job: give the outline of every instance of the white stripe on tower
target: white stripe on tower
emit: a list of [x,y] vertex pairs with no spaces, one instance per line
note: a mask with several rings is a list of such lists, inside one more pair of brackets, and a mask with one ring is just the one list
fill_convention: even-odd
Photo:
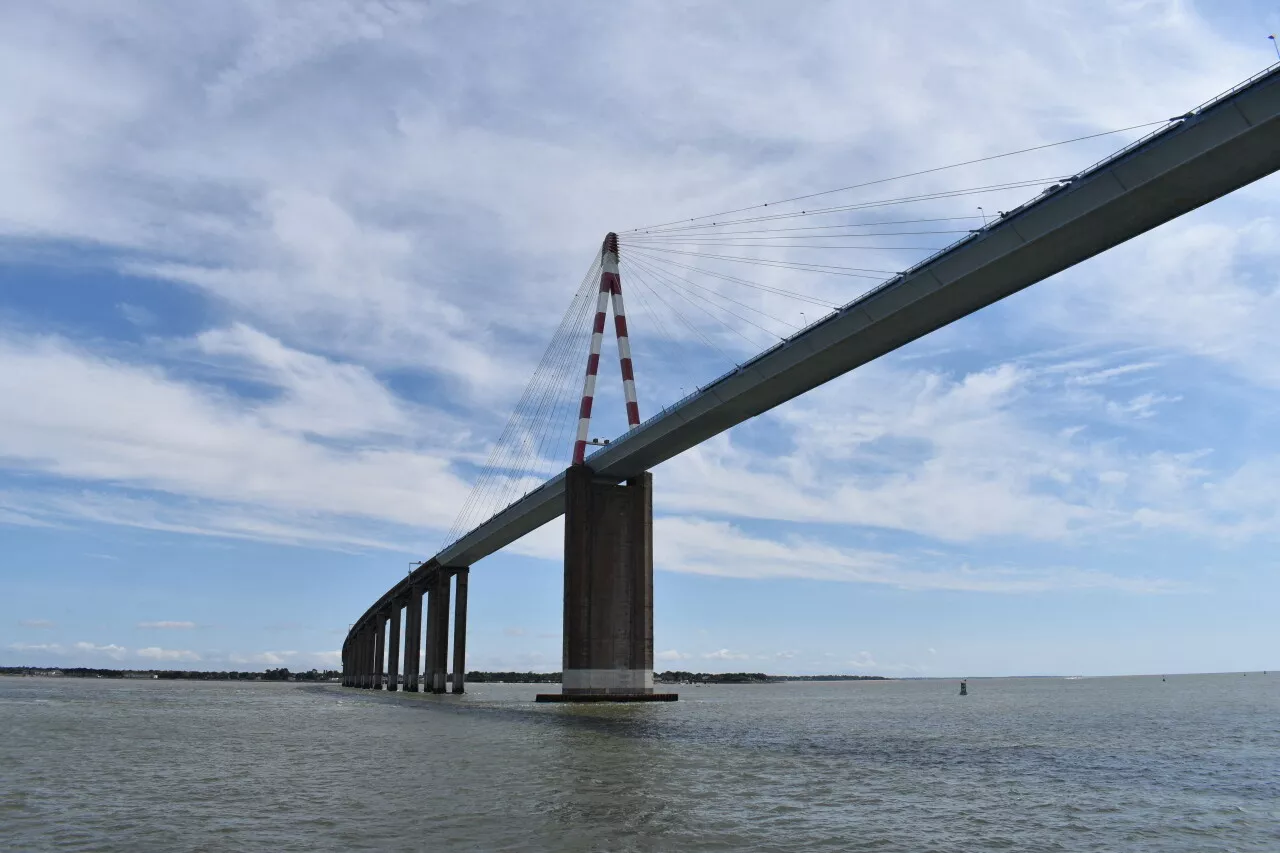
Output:
[[[572,464],[582,464],[585,459],[585,448],[588,438],[588,432],[606,316],[611,290],[608,274],[602,271],[600,287],[597,302],[597,311],[594,321],[579,417],[578,429],[573,451]],[[616,243],[613,255],[614,279],[616,279]]]
[[611,293],[616,333],[629,429],[639,426],[640,421],[632,361],[619,273],[616,234],[611,233],[606,237],[602,268],[602,279],[608,279]]

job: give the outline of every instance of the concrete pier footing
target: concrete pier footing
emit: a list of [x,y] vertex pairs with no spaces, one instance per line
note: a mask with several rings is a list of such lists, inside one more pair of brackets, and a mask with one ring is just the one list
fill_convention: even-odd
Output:
[[562,694],[538,694],[537,701],[672,701],[676,694],[661,694],[661,700],[653,698],[652,476],[647,472],[620,485],[594,481],[591,469],[577,464],[566,471],[563,669]]

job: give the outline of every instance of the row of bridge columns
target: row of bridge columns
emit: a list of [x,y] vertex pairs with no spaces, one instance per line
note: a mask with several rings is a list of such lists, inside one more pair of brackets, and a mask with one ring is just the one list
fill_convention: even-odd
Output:
[[[388,607],[351,635],[343,651],[343,686],[396,691],[401,688],[408,692],[464,692],[466,624],[469,569],[465,567],[439,568],[421,584],[411,584],[403,597],[392,600]],[[452,671],[450,680],[449,631],[451,592],[455,590]],[[425,662],[422,653],[424,608],[426,612]],[[400,654],[402,619],[404,632],[403,655]]]

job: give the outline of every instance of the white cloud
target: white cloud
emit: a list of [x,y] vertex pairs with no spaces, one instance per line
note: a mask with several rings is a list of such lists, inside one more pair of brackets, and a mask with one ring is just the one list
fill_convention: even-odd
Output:
[[6,648],[23,656],[15,662],[21,665],[32,663],[32,655],[48,655],[63,659],[67,665],[95,665],[109,661],[111,666],[131,666],[147,668],[170,663],[199,664],[201,669],[214,670],[240,667],[249,669],[272,668],[286,666],[296,671],[312,669],[336,669],[341,667],[341,652],[336,650],[310,652],[289,650],[285,651],[240,652],[229,654],[213,651],[206,652],[184,649],[172,649],[155,646],[132,649],[116,644],[99,644],[82,641],[70,644],[54,643],[11,643]]
[[158,647],[146,647],[136,650],[136,656],[143,658],[157,661],[174,662],[200,662],[201,656],[195,652],[188,650],[166,649]]
[[11,643],[8,648],[16,651],[29,652],[43,652],[55,654],[61,654],[65,652],[64,647],[60,644],[55,643],[47,644],[21,643]]
[[655,659],[659,661],[674,661],[685,660],[694,656],[692,654],[684,653],[674,649],[670,649],[655,653]]
[[124,659],[128,653],[128,649],[122,646],[114,644],[100,645],[88,642],[83,641],[74,643],[72,651],[92,655],[102,655],[118,661]]
[[[1235,205],[1215,207],[1167,224],[1146,237],[1112,251],[1105,264],[1091,264],[1089,274],[1080,269],[1063,275],[1063,285],[1051,287],[1037,302],[1037,316],[1030,320],[1068,330],[1078,340],[1090,340],[1112,346],[1145,346],[1171,353],[1194,356],[1217,364],[1248,382],[1272,389],[1280,387],[1280,346],[1273,331],[1280,318],[1280,221],[1246,197]],[[1267,192],[1262,185],[1246,192]]]
[[[205,525],[260,538],[346,539],[328,523],[315,525],[315,518],[362,518],[439,529],[447,526],[467,489],[449,470],[449,450],[418,445],[418,440],[371,446],[343,446],[312,440],[296,431],[307,422],[297,397],[279,407],[275,402],[236,398],[208,386],[182,381],[159,370],[100,357],[53,337],[17,338],[0,334],[0,393],[29,403],[11,411],[0,426],[0,457],[64,478],[124,484],[212,502],[205,511]],[[351,372],[352,381],[324,383],[325,369],[314,356],[297,356],[303,370],[323,385],[305,393],[324,401],[310,407],[319,431],[340,429],[324,412],[348,407],[370,409],[368,394],[351,388],[371,388],[367,375]],[[130,513],[146,505],[146,499],[72,496],[62,502],[65,511],[91,513],[93,503],[109,514]],[[30,493],[8,498],[25,513],[36,514],[42,499]],[[305,534],[287,529],[303,520]],[[287,361],[288,353],[277,348],[273,354]],[[168,521],[168,526],[185,527],[185,521]],[[236,507],[254,506],[252,514]],[[181,507],[164,510],[181,515]]]
[[[518,389],[519,331],[553,322],[560,308],[548,298],[607,229],[827,186],[852,174],[888,174],[1130,123],[1140,102],[1146,119],[1171,115],[1254,71],[1253,51],[1217,35],[1185,4],[1077,4],[1049,15],[1029,7],[979,21],[950,3],[878,8],[871,27],[862,12],[831,3],[796,9],[745,3],[725,11],[619,2],[590,12],[590,26],[568,26],[560,14],[510,8],[484,19],[485,41],[497,61],[460,73],[455,50],[480,13],[466,6],[380,8],[329,2],[293,8],[227,7],[216,16],[139,6],[51,13],[33,8],[11,16],[0,44],[10,72],[1,162],[11,198],[0,206],[0,229],[11,235],[80,240],[131,250],[130,267],[202,289],[295,347],[338,351],[377,363],[414,364],[461,380],[454,393],[484,396]],[[903,65],[925,21],[951,37],[931,47],[927,61]],[[1045,169],[1092,156],[1052,151],[1030,162]],[[556,64],[534,46],[540,33],[557,41]],[[501,275],[503,312],[494,309],[494,275]],[[894,67],[893,85],[864,85]],[[104,38],[118,26],[132,34],[128,42]],[[1008,168],[976,168],[973,179]],[[918,133],[924,121],[947,132]]]
[[26,628],[41,629],[51,629],[56,627],[56,623],[50,620],[42,619],[24,619],[19,622],[19,625]]
[[661,518],[655,522],[655,569],[750,579],[781,578],[881,584],[912,590],[957,590],[994,593],[1037,593],[1058,590],[1108,590],[1147,594],[1189,591],[1185,582],[1142,576],[1123,576],[1094,570],[1065,567],[974,567],[960,560],[950,564],[930,555],[901,555],[847,548],[797,536],[782,541],[753,535],[731,523],[689,518]]
[[153,326],[157,323],[158,317],[146,307],[129,303],[119,303],[117,308],[122,316],[133,325],[142,328]]
[[197,626],[194,622],[186,621],[151,621],[137,623],[137,628],[150,629],[177,630],[186,630],[193,629]]
[[31,516],[23,512],[13,509],[0,506],[0,524],[17,526],[32,527],[49,527],[53,526],[48,522]]
[[715,651],[702,654],[700,657],[704,659],[725,661],[732,660],[745,660],[750,658],[750,655],[745,653],[735,653],[723,648]]
[[[337,669],[341,667],[341,651],[323,651],[309,652],[293,650],[279,650],[275,651],[236,652],[217,659],[221,662],[242,666],[247,665],[273,668],[286,667],[296,671],[305,671],[312,668],[321,669]],[[207,656],[207,660],[213,660],[213,656]]]

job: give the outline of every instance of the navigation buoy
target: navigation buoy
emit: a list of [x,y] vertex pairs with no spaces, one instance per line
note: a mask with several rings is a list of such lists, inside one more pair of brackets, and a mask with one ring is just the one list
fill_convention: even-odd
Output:
[[958,695],[964,696],[968,695],[967,692],[967,680],[962,680],[960,687],[960,694]]

